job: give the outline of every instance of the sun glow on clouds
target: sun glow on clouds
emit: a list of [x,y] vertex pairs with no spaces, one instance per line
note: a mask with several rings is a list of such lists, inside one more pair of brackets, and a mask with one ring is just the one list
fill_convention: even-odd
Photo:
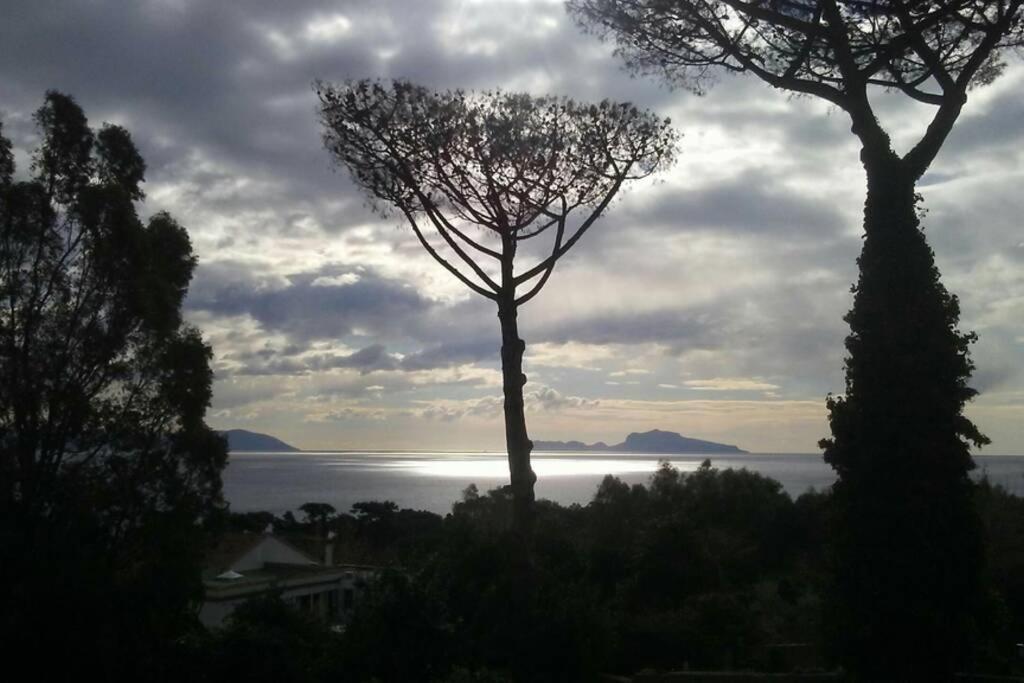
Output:
[[574,342],[561,344],[543,343],[528,345],[527,362],[532,366],[543,366],[558,367],[569,366],[583,369],[600,370],[598,362],[615,358],[615,349],[609,345],[590,344]]
[[340,275],[332,276],[320,276],[316,278],[311,282],[311,286],[316,287],[340,287],[358,283],[360,279],[360,274],[348,272]]
[[258,25],[255,30],[266,42],[276,57],[283,62],[293,61],[306,56],[308,50],[332,44],[351,36],[352,32],[352,21],[346,16],[339,14],[315,16],[299,27],[294,27],[290,30],[268,25]]
[[305,38],[311,42],[332,42],[347,35],[351,32],[352,22],[345,16],[338,14],[325,17],[317,17],[306,24],[304,31]]
[[[450,52],[465,57],[494,57],[500,53],[521,49],[521,40],[541,41],[556,31],[565,19],[562,9],[553,2],[546,7],[537,6],[541,3],[532,3],[531,11],[488,12],[486,8],[476,9],[456,7],[435,24],[441,45]],[[503,83],[504,89],[518,89],[509,84]]]
[[710,391],[770,391],[780,388],[777,385],[755,379],[739,378],[712,378],[684,381],[685,386],[695,390]]

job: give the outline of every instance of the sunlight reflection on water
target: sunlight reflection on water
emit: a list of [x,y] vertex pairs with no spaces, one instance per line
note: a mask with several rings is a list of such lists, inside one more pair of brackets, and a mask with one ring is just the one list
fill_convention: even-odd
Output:
[[[548,477],[640,473],[653,473],[658,467],[658,462],[633,460],[552,458],[535,458],[531,464],[538,477]],[[508,477],[508,463],[503,459],[488,458],[484,459],[418,460],[400,460],[391,462],[387,466],[407,470],[419,475],[440,477],[504,479]],[[697,465],[690,463],[679,463],[678,468],[684,470],[693,470]]]
[[[419,452],[401,451],[379,452],[338,451],[294,453],[233,453],[224,474],[224,491],[233,511],[267,510],[280,514],[310,501],[327,502],[344,511],[357,501],[391,500],[402,506],[446,514],[468,484],[477,483],[481,492],[508,483],[508,466],[505,454],[480,452]],[[670,455],[539,451],[533,454],[532,465],[538,476],[537,497],[550,499],[565,505],[590,503],[604,475],[610,473],[630,485],[647,483],[663,457],[679,470],[692,471],[708,456],[715,468],[749,468],[779,481],[792,498],[812,487],[821,490],[831,485],[836,475],[818,454],[780,454]],[[979,467],[974,473],[976,478],[984,474],[1017,495],[1024,495],[1024,456],[977,456]]]

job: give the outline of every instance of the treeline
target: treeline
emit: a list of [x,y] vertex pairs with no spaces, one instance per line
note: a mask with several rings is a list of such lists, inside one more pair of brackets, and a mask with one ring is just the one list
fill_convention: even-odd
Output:
[[[307,515],[304,520],[261,513],[233,514],[227,522],[236,529],[264,530],[269,523],[279,533],[296,537],[319,536],[326,528],[335,533],[339,559],[379,562],[388,566],[360,604],[343,635],[270,599],[257,602],[236,613],[224,628],[189,641],[195,678],[215,680],[228,673],[250,680],[343,681],[547,681],[592,680],[600,673],[630,674],[642,670],[753,670],[765,672],[835,670],[832,637],[844,626],[830,622],[829,572],[836,569],[826,529],[831,511],[831,494],[811,491],[791,500],[778,482],[747,470],[717,470],[707,462],[693,473],[682,473],[665,463],[646,485],[628,485],[608,475],[586,507],[538,501],[536,535],[531,555],[523,556],[512,532],[513,498],[507,486],[482,494],[471,485],[445,518],[380,502],[357,504],[351,514]],[[1024,629],[1024,500],[984,481],[975,487],[975,498],[985,526],[988,554],[985,599],[977,605],[970,671],[1007,674],[1024,672],[1013,646]]]

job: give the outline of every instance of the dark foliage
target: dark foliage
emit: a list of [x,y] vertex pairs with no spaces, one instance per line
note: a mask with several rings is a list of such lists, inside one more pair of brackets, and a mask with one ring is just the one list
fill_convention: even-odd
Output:
[[[707,463],[687,474],[664,465],[646,485],[630,485],[606,476],[589,505],[565,507],[538,500],[534,556],[527,563],[509,539],[514,504],[509,486],[482,493],[470,485],[447,517],[401,509],[387,501],[355,505],[360,515],[336,515],[332,529],[351,527],[373,537],[383,557],[402,557],[403,564],[385,572],[360,602],[346,632],[336,640],[298,616],[280,615],[265,606],[255,612],[272,616],[260,622],[241,613],[228,628],[196,646],[197,659],[241,656],[238,671],[251,671],[259,681],[261,657],[288,658],[290,663],[266,662],[285,681],[595,681],[604,673],[632,674],[640,670],[749,670],[780,673],[835,669],[822,633],[832,605],[824,599],[834,506],[832,493],[810,491],[792,501],[774,480],[743,470],[716,470]],[[1008,675],[1024,673],[1014,647],[1024,630],[1024,501],[983,480],[974,490],[989,557],[980,609],[986,617],[971,633],[973,656],[962,665],[966,671]],[[208,660],[200,670],[231,671],[233,664]],[[891,668],[877,675],[876,680],[901,680],[903,673]],[[294,534],[309,534],[316,525],[295,523]],[[430,518],[430,524],[406,523]]]
[[196,330],[182,323],[180,309],[195,263],[186,231],[165,213],[141,222],[134,208],[146,167],[125,129],[107,125],[94,134],[73,98],[50,91],[35,117],[40,137],[28,180],[16,180],[10,143],[0,135],[0,436],[0,540],[5,556],[0,566],[0,639],[13,662],[31,661],[35,677],[59,679],[65,666],[107,679],[158,679],[176,638],[193,623],[192,604],[201,594],[198,567],[204,549],[200,523],[221,506],[220,472],[226,459],[225,443],[202,422],[211,392],[210,350]]
[[447,673],[450,668],[459,644],[455,641],[452,629],[448,626],[444,605],[421,584],[400,573],[386,571],[370,588],[367,595],[361,600],[354,619],[344,635],[342,653],[346,673],[353,681],[378,680],[382,683],[398,683],[415,680],[431,681]]
[[218,682],[234,680],[250,681],[254,683],[309,683],[332,680],[356,680],[352,677],[337,678],[340,639],[320,620],[286,605],[276,594],[245,602],[233,613],[224,627],[209,634],[197,633],[187,640],[183,648],[184,662],[178,670],[182,680]]
[[328,533],[328,527],[329,521],[336,512],[336,509],[331,505],[326,503],[312,502],[308,502],[299,507],[300,511],[304,513],[306,523],[310,525],[315,526],[320,536],[326,538]]
[[[647,486],[630,486],[607,476],[590,505],[565,507],[539,500],[533,559],[527,563],[508,540],[513,510],[509,486],[482,495],[471,486],[444,521],[442,536],[434,552],[405,569],[430,606],[419,612],[448,652],[447,666],[494,673],[518,681],[593,680],[600,671],[632,672],[643,667],[756,667],[766,663],[764,644],[813,636],[818,618],[818,562],[821,554],[819,537],[807,532],[792,535],[797,508],[776,482],[746,471],[718,471],[706,464],[696,472],[685,475],[665,465]],[[381,615],[382,602],[364,604],[352,628],[365,618],[379,624],[401,621],[400,615],[414,612],[403,602],[400,613]]]
[[976,661],[984,662],[995,672],[1024,674],[1024,656],[1015,645],[1024,642],[1024,499],[1010,494],[1002,487],[991,484],[983,477],[975,490],[976,502],[984,532],[986,558],[984,580],[984,593],[975,636],[974,651]]
[[[436,551],[441,540],[443,521],[440,516],[431,512],[399,508],[392,501],[364,501],[354,505],[350,514],[329,512],[322,503],[306,503],[299,509],[305,512],[305,519],[300,522],[290,510],[279,516],[266,512],[228,513],[222,522],[225,529],[237,532],[262,533],[269,530],[286,537],[315,556],[321,557],[324,542],[334,545],[334,557],[349,563],[391,567],[415,566]],[[307,514],[310,508],[318,513],[315,517]]]
[[261,533],[274,529],[275,524],[278,520],[273,513],[267,512],[258,512],[232,513],[225,514],[224,525],[226,529],[234,532]]

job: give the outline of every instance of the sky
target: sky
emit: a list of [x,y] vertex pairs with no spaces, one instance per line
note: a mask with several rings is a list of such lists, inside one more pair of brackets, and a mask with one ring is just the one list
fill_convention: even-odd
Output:
[[[773,90],[751,77],[725,75],[701,97],[627,74],[606,44],[582,33],[557,0],[0,0],[0,114],[23,171],[36,139],[31,117],[48,88],[74,95],[95,127],[107,121],[128,127],[148,166],[142,215],[167,210],[189,230],[199,261],[184,311],[214,348],[215,385],[208,421],[213,427],[264,431],[305,449],[502,449],[499,325],[494,304],[472,293],[437,265],[397,218],[380,218],[323,148],[312,82],[371,77],[407,79],[431,88],[493,89],[631,102],[670,118],[682,136],[672,169],[628,187],[557,267],[546,288],[519,313],[525,356],[527,420],[531,438],[618,442],[629,432],[660,428],[761,452],[814,452],[827,431],[825,396],[843,391],[843,342],[860,244],[865,181],[847,115],[820,102]],[[946,286],[961,299],[963,329],[976,331],[974,387],[982,392],[967,412],[993,441],[983,454],[1024,454],[1024,97],[1024,64],[1013,55],[1003,77],[971,92],[960,121],[920,186],[928,212],[924,224]],[[903,152],[923,130],[930,109],[878,92],[873,104]]]

